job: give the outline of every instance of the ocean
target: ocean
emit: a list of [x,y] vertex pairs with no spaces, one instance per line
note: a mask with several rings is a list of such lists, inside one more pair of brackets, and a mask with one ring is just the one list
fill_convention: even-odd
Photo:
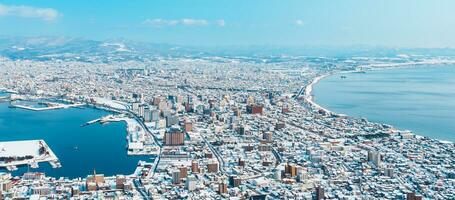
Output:
[[370,121],[389,124],[399,129],[405,130],[409,130],[417,134],[429,137],[435,139],[445,140],[455,142],[455,65],[426,65],[409,67],[393,68],[369,71],[365,73],[359,73],[337,74],[325,78],[315,85],[312,93],[314,97],[315,102],[325,108],[334,112],[351,116],[366,118]]
[[10,108],[8,102],[0,103],[0,141],[27,140],[44,139],[59,159],[63,167],[54,169],[47,163],[39,163],[40,168],[34,169],[26,167],[22,167],[18,170],[13,172],[13,175],[21,175],[28,170],[38,172],[45,172],[46,175],[56,177],[67,177],[71,178],[82,177],[92,174],[95,169],[98,174],[104,174],[107,176],[119,174],[133,174],[139,160],[151,161],[151,157],[145,156],[128,156],[126,150],[126,124],[123,122],[116,122],[103,125],[97,124],[82,127],[80,126],[86,122],[112,113],[101,110],[87,107],[83,108],[75,108],[41,111],[33,111],[16,108]]

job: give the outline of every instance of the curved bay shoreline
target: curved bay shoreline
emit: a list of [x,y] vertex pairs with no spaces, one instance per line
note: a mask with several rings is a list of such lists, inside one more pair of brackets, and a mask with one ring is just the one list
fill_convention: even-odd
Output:
[[[131,155],[125,150],[126,158],[134,160],[128,164],[134,163],[133,167],[129,168],[124,168],[120,170],[115,170],[107,172],[102,172],[108,176],[114,176],[117,174],[121,174],[127,176],[133,176],[138,166],[141,162],[153,162],[155,156],[137,155]],[[118,114],[122,111],[118,109],[105,104],[89,102],[83,102],[81,101],[77,103],[84,103],[85,105],[77,109],[93,109],[93,110],[105,112],[109,114]],[[55,178],[62,177],[71,179],[82,178],[89,174],[79,173],[82,175],[75,175],[74,176],[75,172],[61,174],[60,171],[56,173],[60,175],[53,175],[57,172],[53,172],[50,176]],[[16,171],[8,171],[16,176],[22,173],[29,171],[22,166]],[[43,172],[47,174],[51,170],[47,165],[42,165],[37,169],[39,172]],[[67,101],[75,103],[77,102],[71,99],[63,98],[57,99],[52,99],[55,100]],[[121,132],[125,131],[128,135],[127,124],[125,121],[125,125],[120,125],[123,127]],[[29,109],[25,108],[25,109],[34,113],[42,112],[33,109]],[[55,108],[55,109],[46,110],[52,112],[55,110],[67,110],[64,108]],[[0,102],[0,103],[4,103],[9,104],[11,100]],[[11,90],[6,91],[6,93],[15,93]],[[33,98],[38,96],[29,96],[33,102]],[[78,149],[74,149],[75,152],[79,152],[79,148],[77,145]],[[3,172],[7,172],[5,168]],[[121,138],[124,138],[122,134]],[[62,166],[64,167],[68,165]]]
[[[350,74],[359,72],[358,68],[354,69],[356,70],[330,72],[316,76],[312,80],[309,84],[305,86],[304,99],[309,105],[317,111],[322,111],[330,115],[340,116],[354,118],[361,118],[342,113],[338,113],[331,110],[319,104],[314,100],[313,87],[325,78],[337,75]],[[384,70],[404,68],[410,68],[425,67],[422,65],[427,65],[431,67],[438,67],[447,65],[451,64],[455,64],[455,61],[445,61],[447,62],[432,63],[434,62],[411,63],[407,63],[384,65],[372,65],[367,68],[363,68],[362,71],[369,71]],[[444,143],[455,143],[452,141],[435,138],[430,137],[416,132],[412,130],[405,130],[398,128],[394,125],[389,124],[379,121],[369,121],[371,122],[386,125],[391,127],[395,130],[400,131],[408,131],[413,134],[423,137],[426,137],[430,139],[437,140]],[[361,117],[368,121],[369,119]],[[361,67],[366,67],[364,66],[358,66]]]

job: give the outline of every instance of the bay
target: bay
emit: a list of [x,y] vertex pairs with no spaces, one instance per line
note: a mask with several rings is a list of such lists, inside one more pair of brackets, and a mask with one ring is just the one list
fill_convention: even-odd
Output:
[[313,93],[315,102],[327,109],[337,113],[344,114],[355,117],[362,117],[366,118],[370,121],[389,124],[401,129],[410,130],[417,134],[436,139],[446,140],[455,142],[455,65],[424,65],[426,66],[409,67],[375,70],[364,73],[353,73],[343,74],[344,78],[339,74],[334,75],[324,78],[314,86]]
[[110,123],[105,125],[97,124],[82,127],[80,126],[86,122],[112,113],[101,110],[87,107],[83,108],[75,108],[41,111],[33,111],[9,107],[9,102],[0,103],[0,141],[28,140],[43,139],[50,147],[59,159],[63,167],[54,169],[47,163],[39,163],[39,168],[35,169],[22,167],[18,170],[13,172],[13,175],[21,175],[28,170],[33,171],[46,173],[46,175],[56,177],[67,177],[71,178],[82,177],[92,174],[95,169],[98,174],[104,174],[107,176],[119,174],[129,174],[133,173],[139,160],[150,161],[151,158],[146,156],[128,156],[126,150],[126,124],[122,122]]

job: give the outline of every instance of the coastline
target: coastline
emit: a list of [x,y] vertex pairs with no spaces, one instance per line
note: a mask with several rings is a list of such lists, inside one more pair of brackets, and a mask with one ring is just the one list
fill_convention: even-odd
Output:
[[[341,71],[334,71],[323,74],[317,76],[312,79],[311,83],[305,86],[304,99],[312,106],[319,110],[321,110],[329,114],[345,115],[344,114],[336,113],[320,105],[315,102],[312,93],[314,85],[318,83],[323,79],[330,76],[336,75],[353,73],[358,72],[362,70],[365,71],[382,70],[402,68],[416,67],[420,65],[429,65],[435,67],[438,65],[455,64],[455,61],[442,61],[436,62],[431,60],[429,61],[418,62],[400,63],[376,64],[367,65],[363,66],[361,65],[357,66],[355,70]],[[357,69],[359,68],[366,68],[364,69]]]
[[312,82],[305,87],[304,98],[311,106],[316,108],[317,110],[321,110],[327,113],[328,114],[332,114],[333,112],[321,106],[315,102],[314,103],[313,93],[312,95],[313,86],[318,83],[322,79],[335,74],[337,73],[327,73],[329,74],[325,74],[317,76],[312,80]]
[[[324,74],[319,75],[313,78],[310,84],[305,87],[304,100],[310,104],[310,106],[316,109],[316,111],[322,111],[328,114],[356,118],[356,117],[344,114],[334,112],[322,106],[315,102],[312,94],[314,85],[320,82],[321,80],[330,76],[337,75],[355,73],[360,71],[356,68],[355,70],[343,71],[331,72]],[[405,63],[385,65],[371,65],[367,68],[361,70],[365,71],[386,70],[392,69],[421,67],[419,65],[428,65],[432,67],[437,67],[440,65],[455,64],[455,62],[449,61],[451,62],[441,62],[433,63],[429,62],[415,63],[416,62],[410,63]],[[436,140],[440,142],[447,143],[455,143],[452,141],[434,138],[417,133],[411,130],[396,129],[394,125],[386,124],[387,125],[398,131],[410,131],[414,135],[428,138],[432,140]],[[386,123],[380,122],[372,122],[375,123],[384,124]],[[362,67],[361,65],[357,67]],[[369,121],[368,119],[365,120]]]
[[[135,172],[120,173],[126,176],[136,176],[135,171],[139,170],[139,163],[148,163],[151,161],[148,159],[155,159],[156,149],[151,148],[147,147],[146,149],[150,151],[131,152],[127,149],[124,153],[129,157],[136,157],[140,159],[138,164],[135,163],[135,167],[131,168]],[[81,103],[75,103],[76,106],[70,106],[67,108],[72,108],[85,107],[96,110],[103,111],[113,114],[118,114],[122,112],[122,111],[112,108],[108,105],[79,101]],[[109,119],[103,122],[125,122],[125,126],[127,145],[129,144],[131,139],[129,139],[132,132],[139,132],[130,130],[132,124],[139,123],[133,118],[124,117],[120,119]],[[56,161],[52,160],[48,160],[40,161],[38,162],[49,162],[52,168],[57,168],[61,167],[60,161],[54,153],[53,151],[52,154],[57,158]],[[84,178],[85,175],[78,176],[68,175],[60,175],[60,177],[70,178],[68,179]],[[41,111],[25,106],[20,108],[22,109],[32,111],[32,112]],[[16,171],[18,168],[21,172],[21,168],[25,165],[21,164],[13,169],[8,171]],[[9,142],[16,142],[27,141],[31,139],[26,139],[24,140],[18,140],[6,141]],[[73,101],[64,98],[60,98],[57,100],[66,100],[73,102]],[[47,109],[42,111],[52,111],[56,108]],[[116,171],[114,174],[107,176],[108,177],[115,176]],[[58,178],[58,176],[51,175],[50,177]],[[43,139],[37,139],[39,140],[46,141]],[[39,169],[41,166],[36,165]],[[1,103],[9,103],[7,102],[0,102]],[[32,169],[36,167],[31,166]],[[10,107],[9,109],[14,108]]]

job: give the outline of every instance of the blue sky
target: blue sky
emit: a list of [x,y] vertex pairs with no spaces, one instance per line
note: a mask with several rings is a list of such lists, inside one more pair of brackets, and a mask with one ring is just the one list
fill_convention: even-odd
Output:
[[101,40],[113,38],[123,38],[141,41],[190,45],[254,45],[313,46],[328,45],[332,46],[373,45],[392,47],[455,47],[455,0],[440,0],[436,1],[424,0],[314,0],[183,0],[76,0],[72,1],[62,0],[17,0],[15,1],[0,1],[0,34],[10,36],[67,36]]

